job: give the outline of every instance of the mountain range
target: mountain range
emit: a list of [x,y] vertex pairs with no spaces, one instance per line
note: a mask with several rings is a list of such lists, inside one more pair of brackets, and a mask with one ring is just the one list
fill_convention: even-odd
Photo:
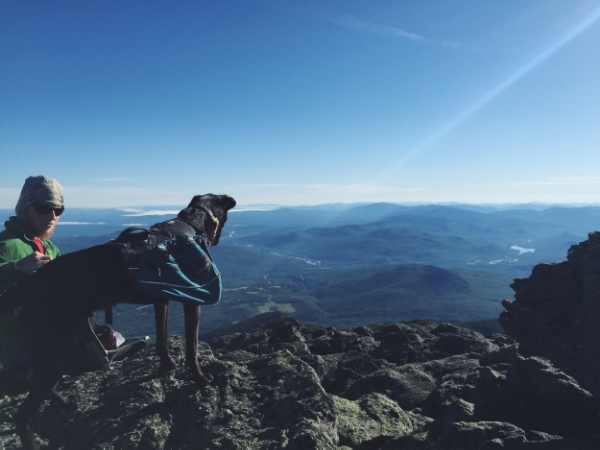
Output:
[[[513,296],[509,286],[513,279],[528,276],[534,264],[565,260],[565,248],[582,240],[600,224],[600,207],[549,207],[544,209],[537,205],[524,205],[508,208],[466,205],[424,205],[410,206],[385,203],[348,205],[325,205],[290,208],[235,209],[230,213],[220,245],[210,250],[223,276],[224,291],[220,304],[204,309],[201,331],[206,331],[268,311],[281,311],[301,321],[323,325],[353,326],[385,320],[409,320],[415,318],[469,322],[494,318],[502,311],[501,300]],[[115,237],[127,226],[147,227],[175,216],[182,205],[157,208],[99,209],[73,208],[65,210],[53,239],[63,253],[106,242]],[[129,335],[153,334],[153,308],[119,304],[115,309],[115,326]],[[177,304],[173,306],[170,327],[175,332],[183,332]],[[0,216],[8,217],[13,211],[0,210]]]

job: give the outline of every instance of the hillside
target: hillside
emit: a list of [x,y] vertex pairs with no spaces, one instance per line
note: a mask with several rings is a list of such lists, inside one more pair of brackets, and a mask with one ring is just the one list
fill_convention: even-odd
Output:
[[285,233],[265,233],[248,236],[244,240],[256,245],[260,245],[290,255],[296,255],[328,265],[353,266],[378,265],[396,263],[445,264],[457,265],[483,259],[487,261],[506,258],[509,252],[494,244],[481,239],[477,240],[456,236],[443,236],[406,228],[378,228],[371,224],[368,225],[350,225],[333,228],[322,228],[290,231]]
[[[235,321],[242,321],[254,315],[270,311],[281,311],[301,321],[317,324],[350,327],[387,320],[409,320],[419,318],[440,321],[467,321],[487,319],[498,315],[502,311],[501,301],[512,295],[509,284],[514,272],[504,272],[487,268],[462,270],[419,265],[392,265],[350,269],[299,271],[288,273],[280,267],[272,272],[261,271],[261,263],[248,269],[254,276],[254,280],[230,280],[226,258],[217,259],[220,254],[216,253],[215,259],[224,263],[219,265],[224,274],[222,279],[226,289],[220,304],[203,307],[200,332],[203,333]],[[152,307],[122,304],[114,308],[114,326],[127,336],[154,335],[154,319]],[[169,328],[176,333],[183,333],[182,307],[174,302],[170,307]],[[259,276],[268,272],[270,276]]]

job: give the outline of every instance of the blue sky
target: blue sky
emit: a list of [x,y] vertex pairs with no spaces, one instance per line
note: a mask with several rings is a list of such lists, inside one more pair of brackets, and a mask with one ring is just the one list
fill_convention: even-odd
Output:
[[137,205],[182,205],[194,195],[208,192],[232,194],[241,205],[262,204],[294,205],[360,201],[504,203],[508,202],[599,203],[600,188],[600,0],[407,1],[306,0],[180,1],[55,1],[2,0],[0,12],[0,208],[13,208],[25,177],[42,174],[56,177],[65,188],[66,206],[115,207]]

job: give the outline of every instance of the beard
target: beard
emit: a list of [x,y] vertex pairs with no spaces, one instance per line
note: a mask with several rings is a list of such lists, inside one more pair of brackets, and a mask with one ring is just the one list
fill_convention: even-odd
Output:
[[19,224],[27,237],[32,238],[44,239],[50,237],[54,234],[56,223],[55,223],[49,228],[46,227],[46,221],[40,219],[32,209],[28,208],[19,215],[17,216]]
[[45,229],[42,235],[38,236],[39,239],[46,239],[51,237],[54,233],[55,229],[55,225],[54,224],[51,228],[47,229]]

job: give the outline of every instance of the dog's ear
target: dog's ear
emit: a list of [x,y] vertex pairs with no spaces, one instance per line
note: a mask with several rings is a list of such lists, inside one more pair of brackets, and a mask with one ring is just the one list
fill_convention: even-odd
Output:
[[235,207],[236,205],[236,201],[232,197],[225,195],[219,195],[218,197],[221,204],[223,208],[227,211]]

